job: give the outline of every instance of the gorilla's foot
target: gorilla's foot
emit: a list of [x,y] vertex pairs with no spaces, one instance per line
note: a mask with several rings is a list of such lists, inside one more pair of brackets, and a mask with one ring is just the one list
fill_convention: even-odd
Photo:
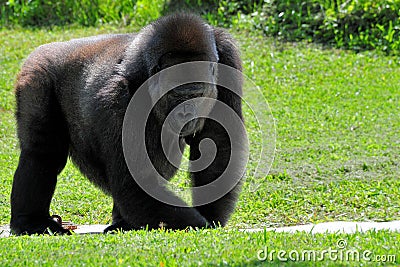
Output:
[[39,217],[41,218],[35,217],[33,218],[29,216],[22,216],[15,219],[11,220],[10,226],[12,234],[17,235],[27,235],[38,234],[57,235],[61,235],[65,234],[70,235],[71,231],[65,229],[57,222],[50,217],[46,218],[47,217]]
[[123,220],[117,222],[115,222],[111,225],[107,227],[104,231],[104,233],[114,233],[118,232],[123,231],[138,230],[131,226]]

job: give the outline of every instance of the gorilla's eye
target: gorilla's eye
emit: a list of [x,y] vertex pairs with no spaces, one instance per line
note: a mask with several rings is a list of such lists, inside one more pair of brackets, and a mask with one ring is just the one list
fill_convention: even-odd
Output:
[[154,67],[153,72],[153,74],[155,74],[161,71],[162,68],[161,68],[160,64],[158,64]]
[[214,64],[212,64],[211,67],[211,71],[213,76],[215,76],[215,71],[216,69]]

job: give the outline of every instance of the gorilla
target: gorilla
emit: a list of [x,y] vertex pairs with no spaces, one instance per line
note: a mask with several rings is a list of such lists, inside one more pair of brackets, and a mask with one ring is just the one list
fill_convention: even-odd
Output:
[[[14,234],[46,234],[51,233],[66,234],[71,233],[50,217],[49,206],[56,186],[57,176],[65,166],[69,156],[84,176],[113,198],[112,224],[104,231],[166,228],[170,229],[205,228],[225,225],[234,209],[241,188],[243,173],[240,164],[234,165],[231,179],[237,182],[230,191],[218,199],[206,204],[197,200],[207,198],[207,194],[200,196],[193,191],[193,205],[170,205],[151,196],[134,180],[124,157],[122,142],[122,131],[125,113],[130,101],[137,91],[149,78],[163,70],[182,63],[197,61],[224,64],[241,72],[241,62],[239,52],[232,37],[224,30],[210,26],[196,15],[179,13],[163,17],[145,27],[138,34],[109,34],[42,45],[29,55],[22,67],[16,82],[16,117],[20,151],[19,163],[14,176],[11,197],[11,229]],[[161,144],[161,133],[164,121],[169,112],[172,118],[170,125],[173,130],[178,131],[180,153],[186,145],[190,146],[190,160],[194,161],[202,156],[201,141],[206,138],[213,140],[217,151],[211,164],[202,170],[189,171],[192,185],[196,187],[209,184],[221,176],[229,162],[232,144],[225,129],[212,119],[196,117],[203,109],[212,114],[214,107],[206,104],[186,104],[176,108],[181,103],[201,96],[218,100],[230,107],[242,121],[241,95],[242,79],[232,77],[232,82],[236,84],[239,93],[236,94],[220,85],[199,82],[182,85],[166,93],[153,107],[146,121],[146,151],[133,147],[133,151],[138,159],[135,174],[143,180],[151,180],[152,173],[147,171],[147,165],[141,166],[140,159],[143,153],[147,152],[155,169],[167,180],[174,176],[178,168],[169,162]],[[153,99],[160,85],[149,84],[147,98]],[[177,202],[179,198],[166,188],[160,187],[162,192]],[[217,70],[211,65],[208,72],[211,78],[219,79]],[[237,137],[243,141],[246,137],[243,132]]]

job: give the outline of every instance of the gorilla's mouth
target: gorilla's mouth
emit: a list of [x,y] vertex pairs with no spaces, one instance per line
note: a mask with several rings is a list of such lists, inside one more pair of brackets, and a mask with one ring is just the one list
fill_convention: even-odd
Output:
[[182,127],[182,123],[174,119],[173,119],[169,121],[170,130],[171,129],[174,133],[178,134],[183,137],[193,134],[196,130],[197,128],[198,120],[197,119],[193,119],[188,122],[184,125]]

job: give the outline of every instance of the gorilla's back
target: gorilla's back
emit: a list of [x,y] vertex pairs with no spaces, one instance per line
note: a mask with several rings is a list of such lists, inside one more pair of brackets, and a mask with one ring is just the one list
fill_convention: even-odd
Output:
[[[49,43],[41,46],[31,53],[25,62],[21,71],[21,75],[28,75],[35,79],[41,80],[51,78],[50,85],[42,88],[50,91],[45,95],[50,95],[60,108],[68,130],[70,142],[69,154],[73,160],[82,172],[104,190],[108,191],[108,183],[104,172],[103,159],[98,156],[105,154],[101,149],[102,144],[97,139],[99,132],[99,127],[92,126],[102,124],[101,117],[108,110],[101,110],[96,100],[99,91],[113,74],[116,67],[122,59],[127,48],[136,35],[132,34],[107,34],[97,36],[75,39],[69,41]],[[32,92],[21,92],[27,94]]]

